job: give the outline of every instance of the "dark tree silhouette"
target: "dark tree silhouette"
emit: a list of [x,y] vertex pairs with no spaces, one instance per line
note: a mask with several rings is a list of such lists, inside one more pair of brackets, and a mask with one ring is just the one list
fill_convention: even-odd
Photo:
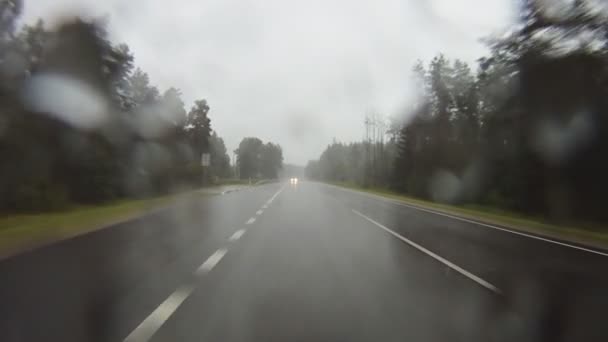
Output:
[[572,219],[606,221],[608,214],[602,207],[604,194],[608,191],[608,161],[603,156],[608,147],[606,111],[608,107],[608,60],[606,56],[608,40],[608,27],[600,11],[595,11],[592,2],[581,0],[565,4],[571,7],[559,15],[549,14],[541,1],[527,0],[521,2],[520,19],[507,36],[486,38],[491,53],[480,60],[475,73],[468,64],[458,60],[452,61],[440,54],[425,67],[421,62],[415,64],[411,78],[419,90],[417,101],[399,119],[394,121],[389,132],[395,144],[396,152],[392,156],[393,173],[389,180],[374,179],[369,183],[369,175],[355,175],[350,170],[371,168],[345,156],[357,154],[360,145],[366,146],[367,142],[346,145],[334,143],[323,152],[318,161],[309,163],[307,173],[309,177],[327,181],[354,182],[363,185],[384,185],[409,194],[434,200],[458,203],[480,203],[542,216],[557,222],[567,222]]
[[[134,70],[134,58],[127,45],[109,42],[104,22],[73,19],[49,29],[41,19],[33,25],[16,26],[23,2],[14,0],[0,0],[0,128],[0,154],[3,158],[0,168],[0,211],[56,209],[75,203],[96,203],[120,197],[162,194],[184,186],[200,185],[202,170],[200,164],[201,153],[208,152],[213,147],[213,165],[209,176],[228,177],[230,168],[223,141],[215,133],[213,137],[214,146],[210,147],[211,132],[208,103],[204,100],[196,101],[190,112],[186,113],[180,91],[174,87],[162,92],[152,84],[147,73],[138,68]],[[48,100],[45,107],[31,97],[23,96],[21,91],[43,86],[43,94],[49,99],[56,94],[73,97]],[[100,120],[83,122],[89,114],[83,112],[92,111]],[[79,112],[70,114],[71,102],[80,103]]]

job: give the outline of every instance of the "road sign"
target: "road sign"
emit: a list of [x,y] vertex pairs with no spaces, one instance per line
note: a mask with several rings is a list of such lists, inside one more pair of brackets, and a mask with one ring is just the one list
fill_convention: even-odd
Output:
[[201,165],[205,167],[211,166],[210,165],[210,154],[208,153],[202,153],[201,158]]

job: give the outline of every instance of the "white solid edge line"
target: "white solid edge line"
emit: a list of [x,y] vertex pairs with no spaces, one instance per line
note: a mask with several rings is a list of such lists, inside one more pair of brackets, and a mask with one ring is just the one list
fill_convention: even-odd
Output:
[[256,220],[256,218],[255,217],[251,217],[245,224],[249,224],[247,225],[253,224]]
[[608,253],[605,253],[595,250],[558,241],[534,235],[503,228],[484,223],[455,216],[438,212],[404,204],[399,203],[397,204],[415,209],[428,212],[458,220],[502,231],[543,241],[563,246],[604,256],[608,256]]
[[496,226],[448,214],[447,214],[432,210],[423,208],[413,205],[406,204],[399,201],[385,198],[376,195],[363,193],[349,189],[345,189],[335,186],[334,187],[344,191],[348,191],[383,201],[410,208],[446,217],[457,220],[506,232],[517,235],[523,236],[534,239],[563,246],[600,255],[604,256],[608,256],[608,254],[600,251],[574,245],[530,234]]
[[406,243],[431,257],[449,267],[460,273],[466,277],[487,289],[497,294],[502,294],[501,290],[492,284],[462,268],[455,264],[440,256],[421,246],[397,233],[378,222],[372,219],[356,210],[352,209],[353,212],[358,215],[382,229],[402,241]]
[[263,212],[263,210],[258,210],[256,213],[256,215],[261,215]]
[[148,341],[162,325],[176,310],[193,291],[195,287],[193,284],[187,284],[181,286],[176,290],[163,302],[141,323],[123,340],[126,342],[137,342]]
[[262,207],[263,209],[267,209],[268,208],[268,204],[264,204]]
[[245,230],[243,229],[239,229],[233,233],[229,239],[229,241],[235,241],[240,239],[245,232]]

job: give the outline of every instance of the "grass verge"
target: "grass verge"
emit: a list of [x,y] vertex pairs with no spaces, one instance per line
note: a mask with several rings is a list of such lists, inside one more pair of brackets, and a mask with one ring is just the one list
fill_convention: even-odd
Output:
[[152,209],[168,204],[177,195],[169,195],[150,199],[124,200],[112,202],[98,206],[77,206],[64,211],[35,214],[19,214],[7,216],[0,218],[0,256],[6,256],[14,254],[20,251],[78,235],[98,229],[102,227],[137,217]]
[[214,185],[220,186],[227,185],[247,185],[249,184],[249,180],[237,179],[219,179]]
[[381,196],[409,204],[426,208],[449,214],[482,222],[507,227],[511,229],[547,237],[603,249],[608,249],[608,228],[586,223],[562,225],[557,225],[546,222],[541,217],[532,217],[495,208],[475,205],[465,205],[461,206],[442,204],[411,197],[385,189],[373,188],[367,188],[349,183],[330,183],[337,186]]

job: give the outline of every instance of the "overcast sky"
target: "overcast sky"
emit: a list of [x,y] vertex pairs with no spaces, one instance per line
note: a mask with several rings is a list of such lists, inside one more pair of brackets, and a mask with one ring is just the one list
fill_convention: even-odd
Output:
[[486,52],[478,38],[494,31],[499,31],[513,21],[515,0],[414,0],[388,1],[328,0],[181,0],[172,2],[135,0],[25,0],[25,22],[32,22],[39,16],[50,22],[67,13],[76,13],[87,16],[108,16],[112,41],[126,42],[134,53],[136,64],[149,74],[153,83],[163,91],[171,85],[181,89],[188,109],[196,98],[205,98],[210,102],[212,126],[225,139],[229,151],[234,150],[243,136],[254,136],[281,144],[286,162],[304,165],[310,159],[315,159],[332,139],[349,142],[361,139],[364,132],[363,120],[366,111],[372,110],[388,116],[396,113],[407,104],[412,92],[409,72],[416,59],[428,60],[440,51],[451,57],[473,61]]

